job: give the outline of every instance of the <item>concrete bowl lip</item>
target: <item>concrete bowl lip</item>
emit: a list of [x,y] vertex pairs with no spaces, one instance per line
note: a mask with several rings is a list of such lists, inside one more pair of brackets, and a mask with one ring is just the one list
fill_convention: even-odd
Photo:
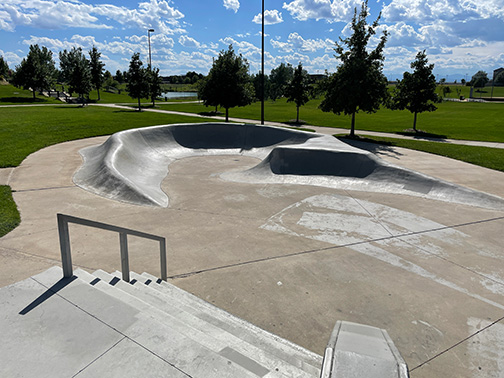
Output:
[[85,148],[80,151],[84,161],[72,179],[77,186],[106,198],[144,206],[168,207],[169,199],[161,188],[161,183],[169,173],[169,165],[175,161],[186,157],[228,155],[240,155],[254,157],[262,160],[254,167],[243,171],[222,173],[221,178],[229,181],[250,183],[293,184],[322,186],[331,188],[407,195],[504,211],[504,198],[470,189],[385,162],[370,152],[354,147],[328,135],[272,126],[249,124],[211,123],[160,125],[126,130],[113,134],[103,144]]

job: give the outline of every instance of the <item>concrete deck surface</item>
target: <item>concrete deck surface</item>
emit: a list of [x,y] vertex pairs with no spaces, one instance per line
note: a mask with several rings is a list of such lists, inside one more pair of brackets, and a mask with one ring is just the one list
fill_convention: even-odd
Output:
[[[338,190],[313,186],[230,183],[219,178],[219,173],[256,166],[258,159],[238,155],[185,158],[173,163],[162,187],[171,200],[168,208],[143,207],[105,199],[75,187],[71,177],[81,164],[79,149],[103,142],[106,138],[100,137],[64,143],[44,149],[28,157],[9,177],[22,218],[21,226],[0,239],[0,287],[23,279],[60,263],[56,218],[58,212],[135,229],[167,237],[168,246],[168,272],[172,283],[256,325],[322,355],[335,321],[342,320],[366,324],[386,329],[409,366],[412,377],[487,377],[504,375],[504,281],[503,248],[504,212],[401,195]],[[433,155],[396,148],[370,146],[379,157],[426,174],[504,198],[504,174]],[[100,269],[111,272],[120,268],[118,236],[106,232],[70,225],[74,265],[89,271]],[[130,243],[130,264],[132,270],[159,274],[157,243],[132,239]]]

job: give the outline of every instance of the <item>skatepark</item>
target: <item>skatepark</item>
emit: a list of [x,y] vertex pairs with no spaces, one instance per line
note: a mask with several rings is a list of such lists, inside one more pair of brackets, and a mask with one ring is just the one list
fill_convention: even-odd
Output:
[[[56,215],[60,213],[125,227],[165,237],[167,242],[168,282],[231,314],[322,357],[335,322],[348,321],[385,329],[408,365],[411,377],[455,376],[459,377],[500,376],[504,370],[504,349],[500,341],[504,335],[504,275],[502,246],[504,223],[504,173],[429,154],[397,148],[363,145],[350,146],[330,136],[249,125],[213,125],[211,129],[185,126],[185,130],[159,126],[144,131],[128,131],[116,136],[85,139],[51,146],[32,154],[6,177],[23,219],[20,226],[0,240],[2,256],[0,288],[61,265]],[[120,270],[117,234],[70,225],[73,266],[87,272]],[[130,270],[159,277],[159,252],[154,242],[134,238],[130,239]]]

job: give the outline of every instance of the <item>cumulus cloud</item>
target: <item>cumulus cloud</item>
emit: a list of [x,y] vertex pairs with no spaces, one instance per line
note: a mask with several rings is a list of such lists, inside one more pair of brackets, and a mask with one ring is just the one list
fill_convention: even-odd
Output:
[[192,48],[198,48],[202,47],[200,43],[194,39],[188,36],[184,35],[183,35],[179,37],[178,41],[182,46]]
[[1,30],[14,31],[18,25],[46,29],[87,28],[109,29],[113,28],[112,21],[128,27],[147,28],[154,28],[166,34],[183,33],[178,20],[184,17],[182,13],[170,5],[172,0],[151,0],[139,3],[138,9],[130,9],[123,6],[119,7],[111,4],[103,4],[93,5],[75,1],[39,0],[22,2],[15,0],[4,0],[0,5],[0,26]]
[[335,22],[348,21],[352,16],[355,8],[361,5],[361,0],[295,0],[291,2],[283,4],[283,8],[290,12],[291,16],[301,21],[305,21],[309,19],[313,19],[317,20],[324,19],[329,22]]
[[[282,15],[278,10],[265,10],[264,15],[265,13],[264,21],[265,25],[269,25],[281,23],[283,22]],[[253,22],[257,24],[262,24],[262,13],[258,13],[253,19],[252,22]]]
[[239,0],[223,0],[223,4],[226,9],[232,10],[236,13],[240,7],[240,3]]
[[468,0],[426,0],[422,1],[414,0],[394,0],[389,4],[383,7],[383,18],[389,22],[403,21],[408,22],[422,23],[431,22],[436,20],[465,21],[472,19],[486,19],[494,17],[504,20],[504,0],[488,0],[484,1]]
[[295,31],[288,36],[288,41],[284,42],[277,40],[271,40],[272,46],[278,49],[283,52],[291,52],[295,51],[313,53],[319,50],[329,51],[334,48],[334,42],[329,39],[321,40],[323,39],[305,39]]

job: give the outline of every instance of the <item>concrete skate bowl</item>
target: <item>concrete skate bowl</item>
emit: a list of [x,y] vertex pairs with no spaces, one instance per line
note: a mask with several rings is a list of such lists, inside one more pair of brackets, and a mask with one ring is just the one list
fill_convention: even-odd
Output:
[[459,186],[384,162],[371,153],[348,145],[331,136],[275,127],[241,124],[206,123],[198,124],[164,125],[123,131],[110,136],[103,144],[80,150],[84,163],[74,176],[75,185],[106,198],[141,205],[168,207],[169,197],[161,190],[161,183],[169,173],[169,165],[175,161],[187,157],[214,155],[241,155],[253,157],[262,160],[255,167],[242,171],[221,173],[221,178],[229,181],[251,183],[281,183],[323,186],[332,188],[411,195],[487,208],[504,210],[504,200],[498,197]]

